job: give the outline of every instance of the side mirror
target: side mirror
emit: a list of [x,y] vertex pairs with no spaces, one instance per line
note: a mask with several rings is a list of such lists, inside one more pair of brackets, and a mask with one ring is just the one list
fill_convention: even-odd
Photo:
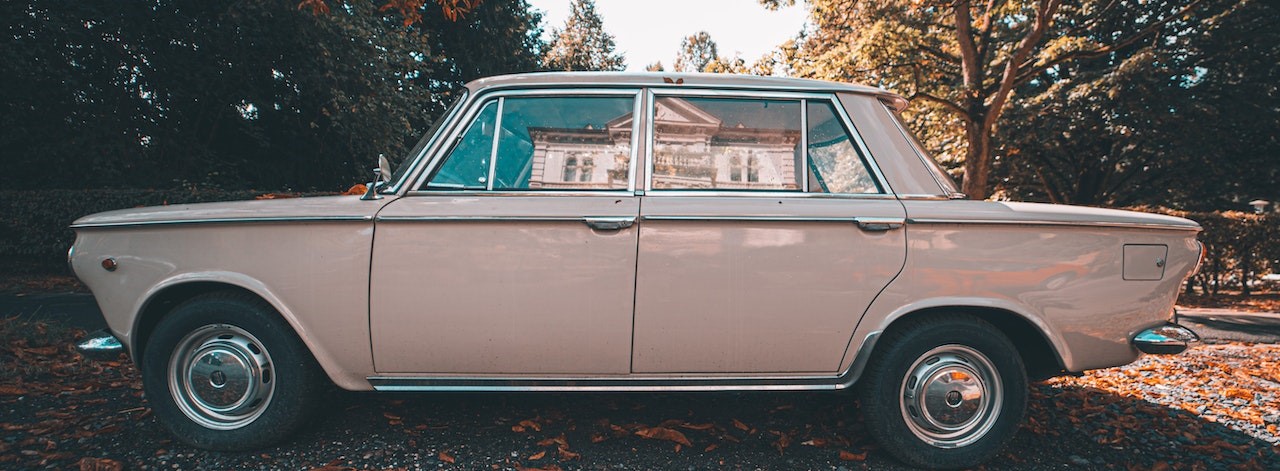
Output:
[[374,180],[368,184],[366,193],[360,198],[363,200],[375,200],[383,198],[378,192],[388,182],[390,177],[393,173],[392,167],[385,155],[379,154],[378,161],[378,166],[374,170]]

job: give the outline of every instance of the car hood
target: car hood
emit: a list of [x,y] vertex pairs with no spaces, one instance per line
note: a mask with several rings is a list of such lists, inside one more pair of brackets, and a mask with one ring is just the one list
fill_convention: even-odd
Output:
[[258,222],[312,220],[321,221],[372,220],[373,215],[390,199],[371,201],[361,200],[359,196],[327,196],[298,198],[205,203],[185,204],[134,208],[103,212],[85,216],[74,221],[71,227],[75,229],[142,225],[217,222]]
[[1055,204],[951,200],[947,201],[904,201],[910,221],[940,223],[952,222],[961,223],[1027,224],[1139,227],[1177,230],[1200,231],[1202,227],[1194,221],[1178,217],[1142,212]]

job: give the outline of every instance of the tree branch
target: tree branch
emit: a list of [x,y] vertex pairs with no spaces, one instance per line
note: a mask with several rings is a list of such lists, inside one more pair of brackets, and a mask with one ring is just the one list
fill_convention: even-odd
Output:
[[1019,84],[1053,67],[1066,62],[1079,59],[1090,59],[1100,57],[1128,47],[1148,37],[1169,22],[1186,14],[1201,4],[1204,0],[1195,0],[1177,12],[1149,25],[1131,36],[1110,45],[1087,51],[1074,51],[1066,53],[1037,66],[1034,59],[1026,59],[1024,63],[1019,66],[1019,71],[1015,83]]
[[916,92],[909,97],[909,100],[914,100],[918,98],[936,103],[941,105],[949,111],[956,113],[964,117],[968,117],[968,112],[961,106],[951,101],[923,92]]
[[961,55],[962,70],[965,92],[964,101],[968,102],[975,97],[976,92],[982,85],[982,72],[978,59],[978,54],[974,41],[972,30],[971,6],[969,0],[957,0],[954,5],[955,12],[956,36]]
[[990,129],[1002,114],[1003,108],[1015,85],[1019,69],[1018,64],[1023,63],[1043,37],[1050,24],[1058,8],[1061,4],[1061,0],[1039,0],[1035,19],[1032,26],[1032,30],[1023,39],[1015,50],[1013,55],[1006,64],[999,87],[988,105],[989,112],[985,117],[983,125],[985,129]]

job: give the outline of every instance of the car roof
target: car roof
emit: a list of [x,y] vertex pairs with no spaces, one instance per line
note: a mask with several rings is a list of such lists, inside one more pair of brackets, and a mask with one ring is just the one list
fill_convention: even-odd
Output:
[[908,104],[904,97],[876,87],[819,80],[781,77],[773,77],[727,74],[660,72],[540,72],[493,76],[469,82],[466,86],[473,94],[497,89],[601,86],[610,87],[618,86],[665,88],[680,88],[684,87],[786,91],[813,91],[862,94],[875,96],[890,104],[899,111]]

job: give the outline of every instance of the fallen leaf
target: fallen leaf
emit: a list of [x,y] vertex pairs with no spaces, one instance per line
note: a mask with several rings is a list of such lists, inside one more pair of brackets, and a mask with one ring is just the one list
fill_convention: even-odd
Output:
[[122,471],[123,465],[119,462],[112,459],[104,458],[83,457],[78,463],[80,471]]
[[686,446],[692,446],[688,439],[681,432],[671,429],[663,427],[649,427],[635,431],[635,435],[648,439],[671,441]]
[[694,424],[686,422],[680,424],[680,427],[683,428],[692,430],[703,431],[712,429],[715,427],[713,423],[698,424]]
[[580,454],[573,452],[564,447],[560,447],[558,450],[558,455],[560,460],[563,461],[572,460],[581,458]]
[[866,452],[856,454],[845,450],[839,450],[839,459],[845,461],[864,461],[867,456]]
[[745,424],[737,419],[733,419],[732,422],[734,427],[740,429],[738,430],[747,431],[751,428]]
[[800,443],[803,446],[811,446],[821,448],[825,447],[829,445],[829,441],[820,437],[815,439],[811,439]]
[[712,451],[718,448],[718,444],[713,443],[709,445],[704,449],[704,453],[707,453]]
[[442,461],[449,464],[454,464],[456,461],[456,459],[445,451],[440,451],[437,457]]
[[542,430],[540,425],[538,423],[531,420],[521,420],[518,425],[528,429],[532,429],[539,432]]
[[546,452],[545,451],[541,451],[533,455],[529,456],[529,460],[535,461],[540,460],[545,457]]

